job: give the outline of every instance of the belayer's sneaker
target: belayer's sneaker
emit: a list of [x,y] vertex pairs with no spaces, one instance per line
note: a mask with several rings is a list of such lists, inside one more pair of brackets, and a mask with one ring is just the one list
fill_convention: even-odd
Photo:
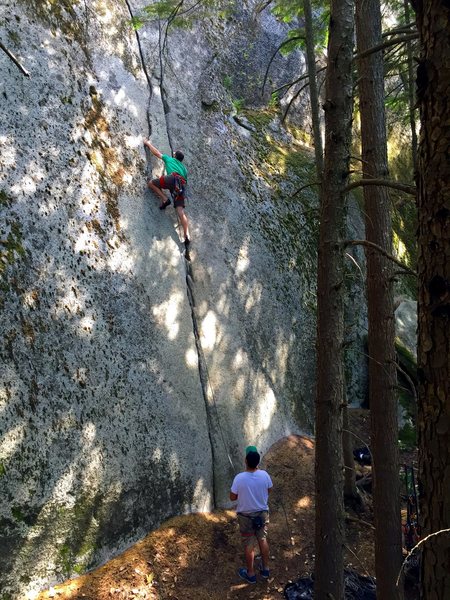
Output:
[[171,203],[171,201],[169,197],[165,202],[162,203],[159,207],[160,210],[165,210]]
[[261,576],[265,579],[268,579],[270,577],[270,573],[269,569],[260,568],[260,572]]
[[252,584],[256,584],[256,575],[250,576],[249,576],[246,568],[240,568],[238,572],[239,577],[240,577],[248,583]]

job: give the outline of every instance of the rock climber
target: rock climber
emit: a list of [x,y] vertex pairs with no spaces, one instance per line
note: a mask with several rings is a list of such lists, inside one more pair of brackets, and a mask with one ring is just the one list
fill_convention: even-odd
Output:
[[255,543],[258,543],[262,559],[260,567],[260,575],[267,580],[270,574],[269,569],[269,545],[267,539],[267,526],[269,522],[268,501],[268,495],[273,486],[270,476],[266,471],[259,469],[260,455],[255,446],[248,446],[246,450],[245,463],[246,469],[235,477],[231,487],[230,496],[231,501],[237,501],[236,509],[241,536],[244,546],[246,568],[240,568],[238,572],[239,576],[250,584],[256,584],[256,575],[254,566],[255,548]]
[[165,168],[165,175],[155,179],[148,179],[147,184],[149,188],[160,198],[161,202],[159,207],[161,211],[171,204],[171,200],[162,190],[168,190],[174,201],[174,205],[183,228],[184,234],[184,242],[187,258],[188,256],[190,241],[188,220],[185,211],[185,189],[187,182],[187,169],[183,163],[184,155],[182,151],[178,150],[173,153],[173,156],[169,156],[160,152],[156,147],[151,144],[150,140],[145,139],[143,143],[150,151],[155,156],[163,161]]

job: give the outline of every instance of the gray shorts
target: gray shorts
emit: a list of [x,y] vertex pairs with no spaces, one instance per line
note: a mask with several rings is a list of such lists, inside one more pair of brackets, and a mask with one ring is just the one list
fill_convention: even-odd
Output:
[[[267,526],[269,522],[269,511],[257,511],[259,512],[245,513],[238,513],[237,516],[242,540],[245,546],[250,545],[255,545],[256,541],[267,537]],[[263,526],[259,529],[255,530],[252,521],[252,517],[260,517],[263,521]]]

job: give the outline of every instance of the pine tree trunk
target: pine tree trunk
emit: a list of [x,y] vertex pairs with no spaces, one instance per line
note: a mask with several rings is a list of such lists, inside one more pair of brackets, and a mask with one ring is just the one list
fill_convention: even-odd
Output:
[[[407,87],[409,110],[409,115],[411,134],[412,157],[414,173],[416,171],[417,165],[417,153],[418,143],[416,129],[415,104],[416,104],[414,86],[414,74],[412,46],[411,42],[406,42],[407,60]],[[404,0],[404,7],[406,24],[410,22],[410,0]]]
[[345,227],[345,188],[348,180],[352,114],[352,93],[353,5],[352,0],[332,0],[328,49],[328,64],[326,77],[324,174],[320,197],[321,211],[318,269],[318,329],[317,333],[318,373],[316,408],[316,523],[315,544],[316,548],[314,597],[318,600],[342,599],[344,595],[343,582],[343,540],[344,536],[343,507],[342,411],[343,399],[343,381],[344,264],[342,243]]
[[[382,600],[393,600],[400,597],[396,582],[402,559],[399,475],[398,450],[398,424],[396,386],[394,309],[393,302],[393,270],[390,261],[375,250],[366,247],[368,322],[369,373],[369,397],[371,416],[372,467],[374,484],[373,498],[375,527],[375,565],[377,584],[377,599]],[[383,61],[382,52],[370,54],[358,61],[362,154],[364,177],[381,179],[387,176],[387,150],[384,99]],[[384,249],[387,253],[392,254],[392,226],[390,214],[390,203],[387,188],[379,186],[365,186],[364,191],[366,222],[366,238]],[[356,0],[356,23],[358,54],[362,52],[381,43],[381,17],[379,0]]]
[[[422,54],[417,73],[417,79],[421,126],[418,161],[419,254],[418,258],[419,286],[418,318],[419,322],[418,364],[419,386],[419,403],[418,420],[420,507],[422,530],[422,537],[450,527],[450,159],[450,5],[448,1],[431,0],[417,3],[417,21],[422,47]],[[422,599],[427,600],[448,600],[450,596],[450,533],[431,537],[422,547]]]

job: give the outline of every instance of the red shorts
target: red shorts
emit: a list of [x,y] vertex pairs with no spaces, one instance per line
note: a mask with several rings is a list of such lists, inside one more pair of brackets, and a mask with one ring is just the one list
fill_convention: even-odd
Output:
[[[175,189],[175,178],[174,174],[169,174],[171,175],[162,176],[158,178],[152,180],[152,182],[157,188],[162,189],[168,189],[172,196]],[[185,208],[185,200],[184,196],[178,199],[174,200],[174,204],[175,208],[180,207]]]

